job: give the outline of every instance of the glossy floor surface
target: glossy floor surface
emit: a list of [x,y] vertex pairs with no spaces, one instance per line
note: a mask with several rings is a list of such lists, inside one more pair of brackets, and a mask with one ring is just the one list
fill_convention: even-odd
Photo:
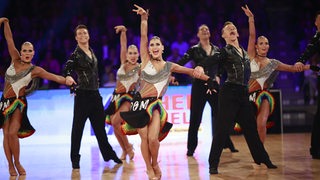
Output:
[[[313,160],[309,154],[310,138],[310,133],[286,134],[271,134],[267,136],[265,146],[273,163],[279,167],[271,170],[263,167],[255,167],[247,146],[243,136],[237,135],[231,137],[236,147],[240,152],[236,153],[232,153],[227,149],[223,151],[218,175],[210,175],[208,167],[208,156],[211,142],[211,138],[201,138],[197,149],[193,157],[186,157],[186,136],[175,132],[175,136],[168,136],[161,144],[159,158],[159,164],[162,171],[162,180],[188,180],[231,179],[254,179],[265,180],[270,179],[274,180],[285,179],[296,180],[320,179],[320,160]],[[135,156],[133,161],[127,160],[121,165],[117,165],[112,161],[104,162],[101,156],[95,140],[86,141],[82,143],[81,151],[80,172],[73,172],[69,158],[69,153],[70,147],[69,143],[59,143],[52,137],[48,137],[48,144],[25,144],[21,142],[21,162],[27,172],[27,176],[10,177],[8,173],[7,163],[2,150],[0,157],[0,180],[4,179],[53,180],[66,180],[70,179],[93,180],[142,180],[147,179],[144,164],[139,147],[139,139],[130,140],[134,142]],[[121,149],[115,140],[109,138],[110,142],[118,154],[121,155]],[[177,136],[183,136],[178,138]]]

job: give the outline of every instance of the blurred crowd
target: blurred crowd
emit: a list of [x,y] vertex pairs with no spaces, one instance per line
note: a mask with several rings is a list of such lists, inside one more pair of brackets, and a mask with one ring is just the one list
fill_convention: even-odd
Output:
[[[128,28],[128,44],[134,44],[139,45],[139,31],[140,21],[139,16],[132,12],[133,4],[138,4],[150,9],[149,34],[160,36],[165,46],[164,56],[167,60],[175,62],[186,52],[188,48],[198,42],[196,35],[198,26],[202,24],[207,24],[212,34],[212,42],[216,45],[221,47],[225,45],[221,37],[221,28],[224,22],[230,20],[237,25],[240,36],[240,44],[246,48],[248,39],[248,24],[247,19],[240,7],[247,4],[255,15],[257,35],[264,35],[269,38],[270,46],[270,52],[269,56],[289,64],[293,64],[315,32],[314,23],[314,13],[320,8],[320,2],[313,0],[300,1],[296,0],[291,1],[265,0],[246,1],[230,0],[193,0],[189,1],[181,0],[170,0],[152,1],[142,0],[138,1],[120,0],[115,1],[95,0],[56,0],[52,1],[34,0],[30,1],[10,0],[1,0],[0,15],[9,18],[17,48],[25,41],[29,41],[34,44],[36,53],[33,63],[41,66],[51,72],[62,75],[62,67],[76,46],[73,30],[79,24],[84,24],[88,26],[91,37],[90,43],[100,61],[99,68],[101,87],[113,87],[115,82],[115,73],[120,64],[119,55],[119,37],[114,30],[114,26],[123,24]],[[9,66],[10,60],[2,29],[1,31],[0,40],[0,85],[2,89],[5,70]],[[294,76],[296,87],[302,87],[304,83],[304,76],[301,72]],[[64,88],[52,82],[43,81],[41,85],[42,89],[53,88]],[[190,84],[190,79],[181,79],[181,84]]]

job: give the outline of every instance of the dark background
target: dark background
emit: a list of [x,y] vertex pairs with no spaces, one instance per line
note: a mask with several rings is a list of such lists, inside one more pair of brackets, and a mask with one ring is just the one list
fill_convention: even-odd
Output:
[[[47,65],[45,69],[60,74],[64,63],[76,46],[73,31],[77,24],[84,24],[88,26],[91,37],[91,45],[101,63],[100,69],[101,79],[105,72],[103,67],[111,67],[113,74],[119,65],[119,37],[114,31],[114,25],[124,24],[128,29],[128,44],[134,44],[139,45],[139,32],[140,18],[132,10],[135,3],[150,10],[149,29],[149,34],[160,36],[165,45],[164,59],[171,55],[170,45],[177,40],[177,34],[182,33],[184,39],[190,46],[197,43],[196,31],[199,25],[207,23],[212,33],[212,42],[221,47],[225,44],[221,37],[221,28],[223,23],[229,20],[234,22],[238,28],[241,45],[246,48],[248,37],[248,25],[247,18],[240,7],[248,4],[255,16],[257,35],[264,35],[269,38],[270,48],[268,56],[289,64],[293,64],[315,32],[314,19],[315,12],[320,9],[320,1],[312,0],[299,1],[295,0],[254,0],[250,1],[232,0],[198,0],[194,1],[176,0],[145,1],[123,0],[110,1],[98,0],[56,0],[52,1],[42,0],[1,0],[0,15],[9,18],[17,48],[20,49],[21,44],[27,40],[34,44],[36,52],[33,63],[38,65],[47,60],[46,55],[49,51],[59,63],[60,68],[56,70]],[[281,72],[274,87],[283,89],[288,88],[299,90],[303,83],[303,73],[287,73]],[[1,27],[0,44],[0,77],[2,82],[4,73],[10,62],[8,51],[3,35],[3,27]],[[108,57],[103,58],[102,44],[108,45]],[[56,88],[56,86],[48,86],[48,88]]]

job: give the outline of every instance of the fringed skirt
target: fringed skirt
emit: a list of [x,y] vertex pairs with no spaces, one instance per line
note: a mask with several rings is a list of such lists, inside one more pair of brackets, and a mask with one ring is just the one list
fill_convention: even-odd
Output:
[[131,102],[133,98],[135,92],[133,91],[131,91],[127,93],[117,93],[113,92],[113,94],[108,101],[105,106],[105,116],[106,114],[105,122],[110,125],[111,125],[111,116],[115,113],[117,112],[121,105],[125,102]]
[[124,119],[125,123],[121,126],[121,129],[124,134],[129,135],[137,134],[137,128],[142,128],[149,124],[152,120],[152,115],[155,110],[158,110],[160,114],[160,129],[158,138],[160,142],[161,141],[167,136],[169,132],[172,127],[171,123],[167,122],[167,113],[163,106],[162,107],[162,102],[161,98],[152,97],[148,98],[141,98],[139,93],[137,93],[131,103],[131,106],[130,111],[126,112],[120,112],[120,116]]
[[31,136],[35,131],[35,130],[31,124],[27,116],[27,101],[25,96],[20,97],[18,98],[14,97],[10,98],[4,98],[2,95],[0,105],[0,113],[1,111],[0,120],[0,128],[2,128],[4,124],[5,123],[9,123],[7,122],[10,118],[10,117],[15,110],[18,109],[21,111],[22,115],[21,124],[20,128],[18,132],[18,137],[21,138],[25,138]]
[[[263,100],[265,99],[269,102],[270,110],[269,114],[270,116],[273,112],[275,107],[275,101],[273,95],[267,90],[260,90],[256,91],[249,93],[249,100],[252,104],[255,112],[257,115],[259,112],[259,110]],[[269,120],[268,119],[266,127],[269,128],[273,127],[275,123],[273,121]],[[240,132],[241,130],[240,124],[236,123],[234,129],[235,131]]]

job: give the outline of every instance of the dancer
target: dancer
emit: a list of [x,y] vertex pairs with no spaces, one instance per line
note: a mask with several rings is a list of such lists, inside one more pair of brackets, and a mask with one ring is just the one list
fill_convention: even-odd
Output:
[[[306,63],[312,56],[318,52],[319,54],[320,52],[320,11],[317,11],[315,17],[315,21],[314,23],[317,29],[316,33],[312,39],[309,43],[305,50],[298,59],[296,63],[295,62],[295,66],[299,72],[303,71],[304,66],[303,63]],[[320,99],[318,96],[317,101],[317,110],[314,119],[312,127],[311,142],[310,153],[313,159],[320,159],[320,120],[319,122],[320,116]],[[318,80],[317,82],[318,92],[320,92],[320,75],[318,72]]]
[[253,158],[255,163],[259,164],[263,163],[267,165],[268,168],[277,168],[270,160],[268,154],[259,138],[256,125],[255,118],[252,108],[249,101],[248,88],[247,88],[250,75],[250,61],[246,52],[239,44],[238,39],[239,35],[236,26],[231,22],[227,20],[222,29],[222,36],[226,42],[227,45],[223,48],[221,48],[219,53],[217,53],[203,61],[200,66],[196,67],[199,71],[203,71],[203,67],[217,63],[223,67],[227,74],[227,78],[219,93],[219,108],[218,117],[215,124],[215,130],[209,157],[209,174],[218,174],[218,167],[223,147],[229,134],[229,130],[235,120],[242,126],[243,132]]
[[[256,33],[254,21],[254,16],[250,9],[246,6],[242,8],[243,10],[248,17],[249,25],[249,38],[247,51],[250,59],[251,75],[249,81],[249,99],[253,104],[255,109],[257,126],[258,133],[261,141],[264,144],[267,132],[267,122],[268,118],[274,109],[274,99],[273,95],[269,91],[277,77],[278,71],[297,72],[296,68],[292,65],[285,64],[275,59],[271,59],[267,57],[267,55],[269,48],[269,43],[268,39],[264,36],[259,36],[256,41]],[[310,69],[310,65],[305,65],[302,69],[306,70]]]
[[121,65],[117,73],[117,79],[116,86],[113,93],[109,106],[105,109],[106,117],[106,123],[112,125],[114,129],[115,135],[122,149],[122,154],[120,157],[121,160],[125,160],[127,155],[131,161],[134,157],[133,145],[128,142],[128,137],[121,132],[121,127],[123,120],[120,116],[120,112],[124,111],[128,111],[130,108],[130,103],[133,98],[135,91],[137,82],[139,78],[140,68],[140,64],[138,63],[139,55],[138,48],[134,45],[130,45],[127,49],[127,41],[126,32],[127,30],[125,26],[120,25],[115,27],[116,33],[120,33],[120,48],[121,46],[120,55]]
[[158,162],[158,158],[160,143],[160,141],[164,139],[173,125],[167,121],[167,113],[162,105],[161,98],[165,93],[171,78],[171,72],[182,73],[190,75],[197,74],[197,78],[207,81],[209,89],[213,89],[215,84],[213,80],[206,75],[194,72],[194,69],[187,68],[171,62],[167,62],[163,60],[162,54],[164,50],[164,47],[159,37],[155,36],[148,41],[148,12],[138,5],[133,5],[137,8],[132,10],[141,16],[141,37],[140,46],[141,68],[141,75],[140,77],[139,88],[132,101],[130,111],[120,113],[121,116],[128,124],[137,129],[138,132],[141,139],[141,152],[146,165],[147,173],[149,179],[160,179],[162,174]]
[[[217,117],[218,107],[218,92],[213,93],[209,94],[206,93],[207,89],[206,82],[202,80],[198,79],[193,79],[192,83],[191,94],[190,120],[188,131],[187,152],[187,156],[193,156],[195,150],[198,144],[198,132],[202,118],[202,115],[207,101],[211,107],[211,116],[212,136],[214,132],[214,121]],[[208,26],[204,24],[201,24],[198,29],[197,36],[199,39],[199,43],[191,47],[177,63],[178,64],[183,66],[192,60],[196,66],[202,61],[209,56],[211,56],[217,52],[218,52],[219,48],[211,43],[210,40],[211,35]],[[217,82],[220,82],[220,75],[218,71],[218,65],[210,67],[205,67],[203,72],[211,77],[215,77]],[[229,136],[226,141],[225,148],[229,148],[231,152],[239,152],[235,148]]]
[[77,81],[78,85],[73,91],[75,93],[74,100],[74,112],[71,136],[71,149],[70,156],[72,164],[72,168],[76,170],[80,170],[80,154],[79,154],[82,136],[86,120],[89,118],[91,124],[99,146],[100,151],[103,157],[104,161],[112,160],[120,165],[122,162],[117,156],[110,144],[109,144],[105,128],[105,121],[104,107],[102,103],[102,98],[99,91],[99,86],[98,69],[97,67],[98,61],[94,53],[89,44],[90,35],[89,35],[88,28],[84,25],[78,25],[75,29],[75,38],[77,42],[77,46],[64,67],[64,71],[67,82],[74,82],[72,75],[74,71],[78,77]]
[[[0,25],[4,23],[4,35],[7,42],[9,53],[11,57],[11,63],[5,74],[5,84],[1,99],[0,106],[1,115],[0,120],[0,126],[3,130],[3,146],[6,158],[8,162],[9,172],[10,176],[25,175],[27,174],[20,162],[20,147],[19,138],[25,138],[31,136],[35,131],[35,130],[30,123],[27,114],[27,108],[28,106],[26,96],[34,90],[37,86],[37,78],[41,78],[53,81],[62,84],[66,84],[66,78],[50,73],[38,66],[33,65],[32,62],[35,52],[32,43],[26,42],[22,43],[20,54],[15,46],[8,18],[1,17],[0,20]],[[28,88],[30,81],[33,85],[29,88]],[[67,85],[74,83],[70,81]]]

